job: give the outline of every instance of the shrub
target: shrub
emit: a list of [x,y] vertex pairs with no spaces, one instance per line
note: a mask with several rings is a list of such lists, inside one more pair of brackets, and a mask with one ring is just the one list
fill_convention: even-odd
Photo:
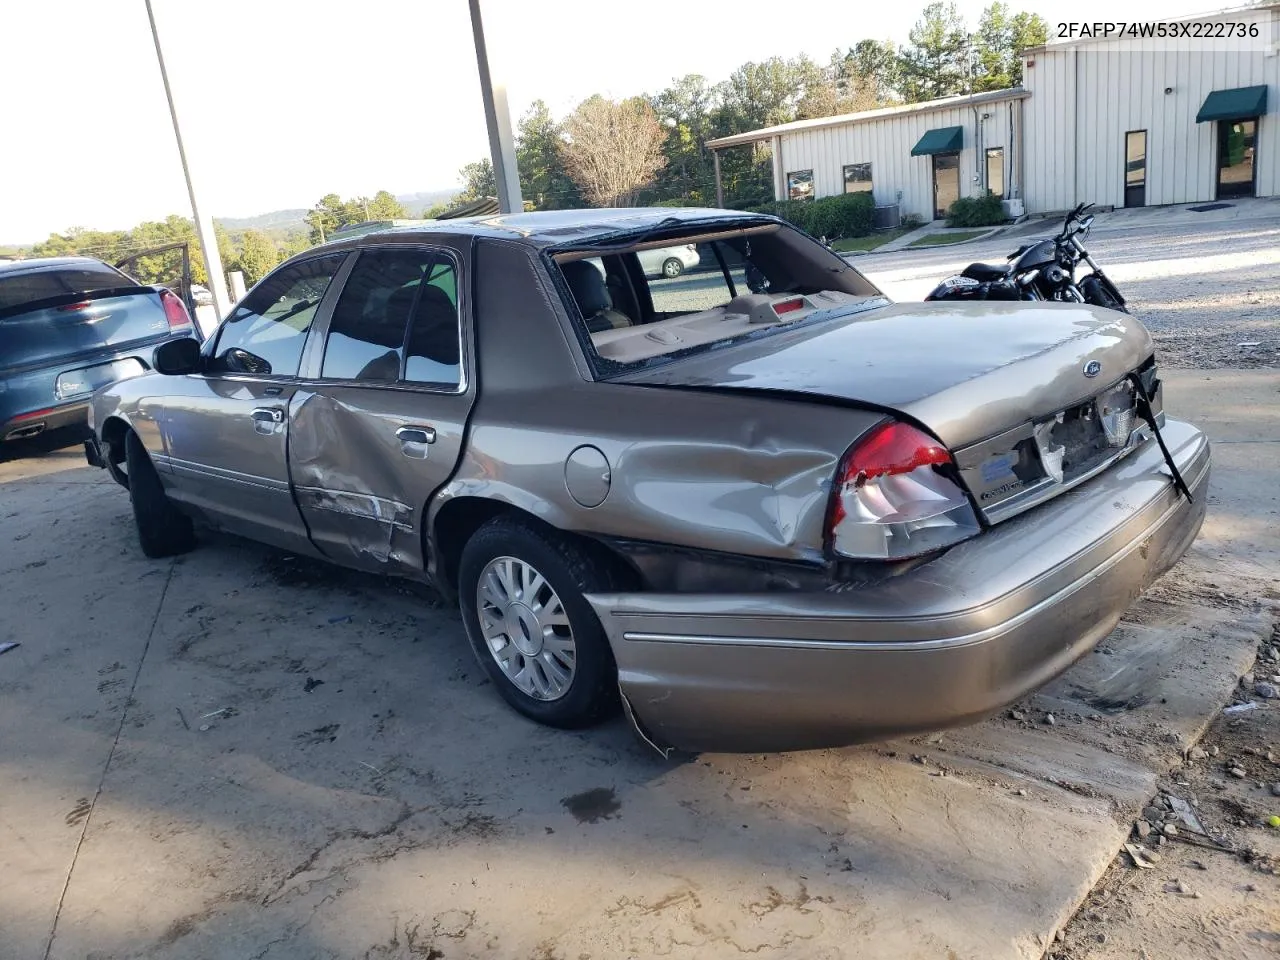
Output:
[[814,237],[831,240],[869,235],[873,231],[874,202],[870,193],[839,195],[808,200],[789,200],[754,207],[753,211],[773,215],[785,220]]
[[922,216],[914,213],[909,213],[901,216],[900,227],[908,231],[917,229],[925,224]]
[[976,227],[997,225],[1003,223],[1007,218],[1000,199],[989,192],[981,197],[967,197],[956,200],[948,210],[947,221],[948,225],[954,227]]

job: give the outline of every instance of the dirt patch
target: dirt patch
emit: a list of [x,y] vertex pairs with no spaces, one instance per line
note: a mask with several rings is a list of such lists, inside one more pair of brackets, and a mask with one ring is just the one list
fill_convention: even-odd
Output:
[[[1253,708],[1218,715],[1202,739],[1160,784],[1161,793],[1145,807],[1129,841],[1154,855],[1151,869],[1138,869],[1129,853],[1121,851],[1083,906],[1046,952],[1050,960],[1119,960],[1123,958],[1211,957],[1274,958],[1280,948],[1280,828],[1271,825],[1271,817],[1280,816],[1280,701],[1253,696],[1253,684],[1280,671],[1280,625],[1269,644],[1262,644],[1255,674],[1244,678],[1232,705],[1255,703]],[[1197,832],[1177,810],[1183,801],[1205,833]]]

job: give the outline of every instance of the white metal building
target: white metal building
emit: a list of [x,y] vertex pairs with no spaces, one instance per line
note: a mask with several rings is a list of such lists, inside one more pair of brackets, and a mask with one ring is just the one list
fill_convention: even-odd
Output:
[[1021,181],[1019,140],[1025,91],[1017,89],[944,99],[841,116],[799,121],[707,142],[713,151],[768,139],[772,145],[775,198],[802,199],[870,190],[878,205],[898,204],[902,214],[914,213],[929,220],[961,196],[979,195],[987,189],[1002,196],[1021,196]]
[[1064,210],[1078,202],[1136,206],[1280,195],[1280,2],[1181,19],[1191,36],[1083,38],[1054,43],[1024,52],[1024,87],[780,125],[708,142],[714,151],[766,142],[772,150],[775,198],[801,199],[870,189],[878,205],[898,204],[901,215],[940,218],[957,196],[980,196],[989,190],[1007,200],[1010,212],[1048,213]]

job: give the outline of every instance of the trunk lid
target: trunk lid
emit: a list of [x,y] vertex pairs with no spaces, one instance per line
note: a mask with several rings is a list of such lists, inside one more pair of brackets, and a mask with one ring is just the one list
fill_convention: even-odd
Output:
[[[615,378],[629,383],[787,392],[832,397],[901,412],[925,425],[954,451],[997,435],[1038,416],[1051,415],[1086,400],[1144,363],[1154,351],[1148,332],[1133,316],[1083,305],[1027,303],[934,303],[900,304],[717,349]],[[1084,370],[1095,360],[1101,367],[1089,377]]]
[[1147,439],[1134,413],[1134,396],[1126,376],[1143,369],[1145,386],[1158,397],[1150,335],[1138,320],[1119,312],[1075,304],[938,302],[896,305],[713,350],[617,378],[628,383],[822,396],[878,408],[920,422],[950,448],[972,497],[990,522],[1001,521],[1088,479]]
[[59,296],[0,310],[0,369],[14,371],[92,359],[106,352],[114,352],[130,344],[169,336],[170,328],[159,292],[149,287],[136,286]]

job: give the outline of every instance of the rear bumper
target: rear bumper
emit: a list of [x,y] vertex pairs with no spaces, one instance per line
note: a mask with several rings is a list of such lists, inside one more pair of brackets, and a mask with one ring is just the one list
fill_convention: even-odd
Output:
[[620,685],[640,726],[654,742],[684,749],[753,752],[834,746],[968,723],[995,712],[1055,677],[1107,635],[1140,592],[1179,559],[1195,539],[1205,514],[1210,460],[1208,441],[1189,424],[1169,420],[1163,433],[1195,499],[1190,504],[1175,491],[1153,441],[1099,477],[950,551],[932,562],[886,583],[821,592],[728,595],[618,594],[588,597],[607,632],[618,664]]
[[35,410],[12,417],[0,427],[0,442],[34,437],[44,432],[70,426],[87,426],[88,401],[81,400],[73,403]]

